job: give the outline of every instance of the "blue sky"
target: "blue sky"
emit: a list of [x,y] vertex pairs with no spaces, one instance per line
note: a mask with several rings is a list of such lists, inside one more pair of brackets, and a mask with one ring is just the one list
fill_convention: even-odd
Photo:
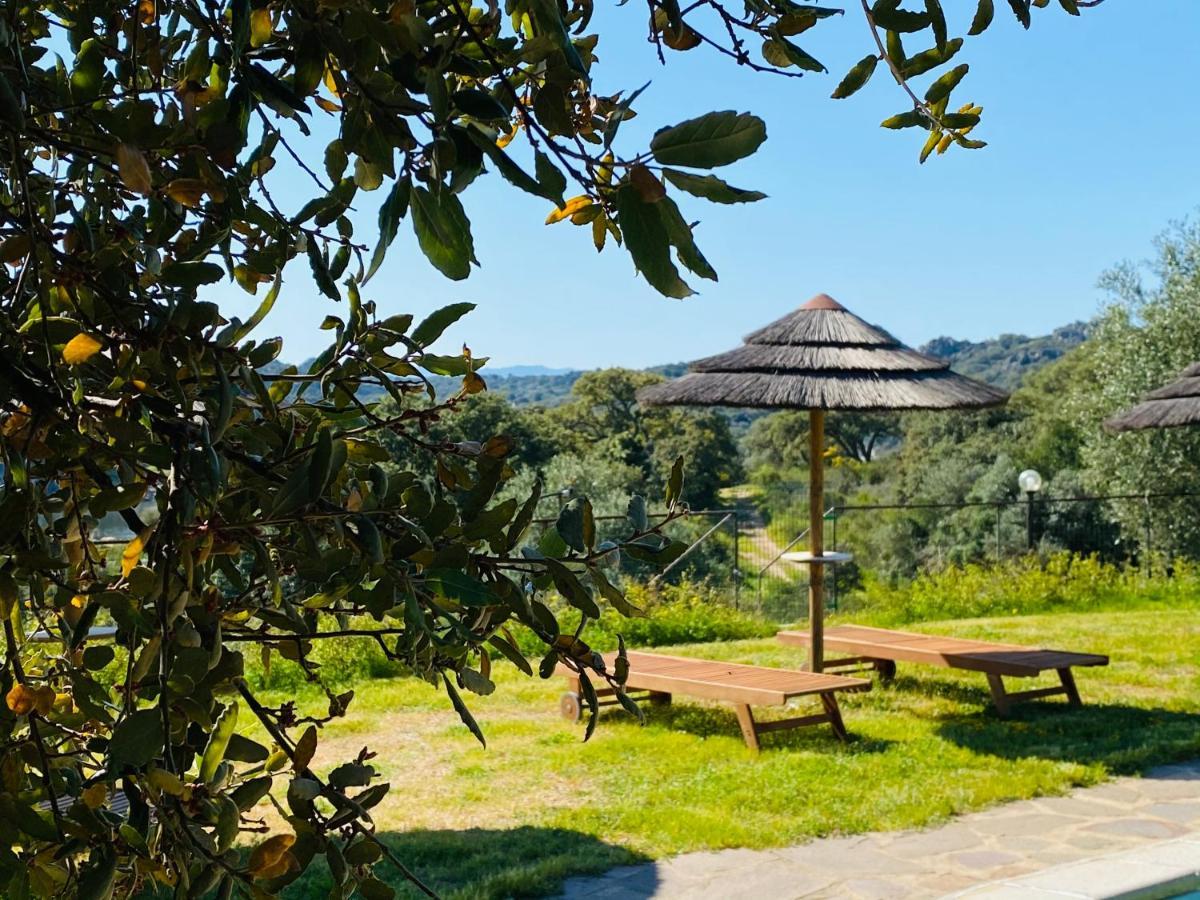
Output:
[[[1075,20],[1055,7],[1036,12],[1031,32],[1024,32],[1000,3],[995,24],[960,53],[972,70],[956,99],[985,105],[984,121],[975,134],[991,143],[984,151],[953,150],[918,167],[919,137],[876,127],[882,118],[906,108],[903,95],[881,69],[863,91],[846,101],[828,99],[843,71],[870,49],[870,37],[859,15],[826,20],[799,41],[831,71],[794,80],[747,72],[703,49],[669,55],[664,69],[644,39],[645,5],[599,3],[593,28],[601,33],[598,90],[608,92],[652,82],[638,102],[639,117],[622,127],[627,149],[643,146],[655,128],[713,109],[749,110],[766,119],[769,139],[755,156],[718,172],[733,184],[769,193],[758,205],[718,206],[687,198],[681,204],[688,219],[700,219],[698,242],[721,276],[718,285],[691,280],[699,295],[684,301],[662,299],[636,276],[627,254],[614,247],[597,256],[587,228],[542,225],[550,206],[492,177],[480,179],[464,196],[482,266],[465,282],[449,282],[425,262],[406,222],[366,294],[386,314],[411,311],[418,317],[448,302],[471,300],[479,308],[447,333],[446,351],[464,341],[495,365],[540,364],[559,367],[640,366],[696,358],[736,345],[741,336],[823,291],[912,344],[940,335],[979,339],[1005,332],[1040,333],[1095,313],[1103,299],[1095,278],[1114,262],[1148,258],[1154,236],[1170,222],[1200,209],[1200,106],[1195,99],[1194,40],[1200,29],[1200,4],[1194,0],[1157,0],[1153,3],[1110,1]],[[299,259],[261,333],[283,335],[286,360],[314,356],[329,338],[316,327],[334,304],[318,295]],[[358,195],[360,237],[368,236],[384,191]],[[255,302],[233,287],[221,288],[218,297],[228,311],[245,315]],[[952,32],[963,33],[975,3],[953,0]]]

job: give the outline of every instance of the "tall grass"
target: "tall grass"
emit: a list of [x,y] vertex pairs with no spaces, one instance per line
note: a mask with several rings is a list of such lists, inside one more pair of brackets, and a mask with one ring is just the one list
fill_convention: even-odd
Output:
[[922,573],[911,582],[897,586],[887,584],[866,572],[862,587],[847,598],[843,609],[856,619],[885,624],[902,624],[921,621],[1064,612],[1200,606],[1200,564],[1185,560],[1152,562],[1148,570],[1102,562],[1097,557],[1060,552],[1041,558],[1033,554],[996,563],[953,565],[935,572]]

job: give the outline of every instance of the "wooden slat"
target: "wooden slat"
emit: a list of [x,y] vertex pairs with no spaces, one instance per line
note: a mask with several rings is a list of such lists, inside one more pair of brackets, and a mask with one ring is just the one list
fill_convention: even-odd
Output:
[[[825,648],[855,655],[898,661],[924,663],[1008,676],[1031,677],[1048,670],[1082,666],[1108,665],[1108,658],[1102,655],[1033,648],[974,640],[896,631],[865,626],[838,626],[825,632]],[[780,632],[778,637],[783,643],[807,646],[808,636],[806,632]]]
[[[631,690],[646,690],[691,696],[751,705],[783,705],[793,698],[837,690],[868,690],[872,683],[867,679],[775,669],[765,667],[640,652],[629,652],[630,671],[626,686]],[[611,669],[616,654],[607,654],[604,659]],[[574,673],[560,666],[559,673],[571,678]]]

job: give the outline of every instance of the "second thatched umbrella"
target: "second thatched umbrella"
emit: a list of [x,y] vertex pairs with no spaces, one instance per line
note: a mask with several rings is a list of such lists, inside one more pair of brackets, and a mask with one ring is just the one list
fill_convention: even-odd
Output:
[[1003,391],[951,372],[947,362],[907,348],[887,332],[860,319],[829,296],[821,293],[792,313],[747,336],[742,347],[691,364],[689,373],[678,379],[644,389],[637,398],[648,405],[691,405],[803,410],[809,412],[810,540],[809,620],[811,636],[810,666],[815,672],[823,669],[824,563],[832,561],[823,548],[823,500],[824,412],[965,409],[1001,405],[1008,397]]
[[1124,431],[1154,428],[1164,428],[1200,424],[1200,362],[1196,362],[1184,369],[1176,379],[1157,389],[1147,393],[1139,403],[1107,420],[1104,424],[1107,429],[1114,431]]

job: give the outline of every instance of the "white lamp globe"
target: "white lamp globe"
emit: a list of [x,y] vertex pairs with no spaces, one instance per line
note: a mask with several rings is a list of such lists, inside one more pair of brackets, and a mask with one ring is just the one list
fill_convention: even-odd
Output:
[[1018,485],[1021,491],[1028,493],[1035,493],[1041,490],[1043,483],[1042,476],[1036,470],[1028,469],[1021,472],[1018,477]]

